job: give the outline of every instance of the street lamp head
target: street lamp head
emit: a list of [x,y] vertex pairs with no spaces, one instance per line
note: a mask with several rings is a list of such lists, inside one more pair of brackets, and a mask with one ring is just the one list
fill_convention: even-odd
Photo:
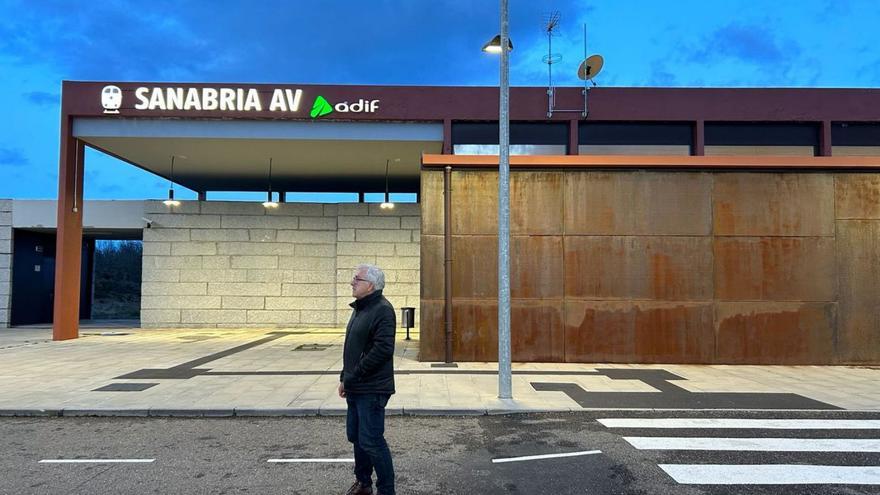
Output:
[[[494,53],[496,54],[501,53],[501,35],[497,35],[494,37],[482,47],[482,51],[489,53]],[[512,41],[508,37],[508,51],[513,51],[513,46]]]

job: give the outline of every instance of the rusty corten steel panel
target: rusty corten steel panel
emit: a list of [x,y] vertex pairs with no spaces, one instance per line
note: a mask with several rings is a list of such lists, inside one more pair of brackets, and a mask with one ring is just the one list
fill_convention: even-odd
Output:
[[[564,334],[562,322],[562,300],[550,301],[513,299],[511,303],[511,324],[512,358],[517,361],[533,361],[562,362],[564,358]],[[495,300],[471,300],[455,299],[453,305],[453,360],[458,361],[497,361],[497,305]],[[423,299],[421,304],[422,326],[420,360],[443,360],[445,346],[443,320],[444,301]]]
[[[564,362],[564,347],[563,304],[562,299],[552,300],[533,300],[511,299],[511,353],[513,361],[546,362]],[[497,361],[497,354],[492,360]]]
[[[551,301],[511,299],[511,346],[512,358],[516,361],[562,362],[564,359],[563,300]],[[458,361],[497,361],[497,303],[492,300],[467,300],[455,299],[453,305],[453,360]],[[439,361],[444,359],[445,345],[445,330],[443,326],[444,304],[442,300],[421,299],[421,335],[419,359],[425,361]]]
[[565,173],[565,231],[566,235],[579,234],[640,235],[709,235],[711,226],[711,176],[705,173],[679,172],[633,172],[625,173],[569,171]]
[[683,303],[636,301],[589,301],[569,299],[565,303],[565,361],[570,362],[659,362],[696,363],[711,362],[714,348],[714,334],[712,326],[712,303]]
[[423,297],[420,302],[420,330],[419,353],[419,360],[424,361],[444,361],[445,355],[444,300],[437,300],[427,299]]
[[709,237],[667,236],[565,236],[564,242],[565,260],[565,297],[584,298],[600,298],[680,300],[711,300],[713,292],[711,275],[712,269],[712,243]]
[[[451,218],[453,234],[497,234],[498,192],[498,172],[484,171],[468,171],[464,172],[452,171],[451,184],[452,213]],[[438,205],[442,207],[442,202]]]
[[[514,360],[588,362],[811,364],[880,362],[880,220],[837,220],[835,237],[834,205],[840,215],[873,215],[874,177],[867,174],[812,174],[605,172],[565,171],[563,176],[565,235],[540,235],[549,224],[528,213],[520,226],[528,235],[512,235],[512,348]],[[468,235],[453,235],[454,359],[458,361],[497,361],[497,236],[471,233],[494,230],[497,185],[496,172],[458,172],[464,180],[453,184],[454,207],[459,209],[458,223]],[[422,298],[422,359],[443,359],[442,236],[423,235],[423,291],[437,299]],[[672,220],[650,208],[677,194],[687,199],[672,206],[679,216]],[[522,203],[539,208],[548,200],[521,190]],[[528,188],[529,181],[540,182],[541,172],[530,171],[532,177],[515,187]],[[559,310],[563,315],[562,340],[556,338]],[[607,235],[572,235],[583,230]],[[602,211],[612,213],[603,220]]]
[[835,174],[835,189],[836,215],[838,219],[880,219],[880,174],[842,174]]
[[511,298],[524,298],[563,299],[563,263],[562,236],[511,236],[510,278]]
[[751,236],[834,236],[834,197],[833,176],[829,174],[779,173],[731,173],[714,175],[713,232],[717,235]]
[[837,224],[838,235],[839,305],[838,350],[840,363],[880,363],[880,220],[839,220]]
[[452,258],[453,262],[452,291],[452,298],[497,298],[498,291],[497,246],[497,236],[462,236],[454,235],[452,239]]
[[444,237],[441,235],[423,235],[421,236],[420,249],[420,254],[421,258],[420,267],[420,287],[421,297],[425,299],[443,299],[444,295]]
[[738,364],[828,364],[834,362],[834,333],[837,303],[757,302],[717,302],[715,322],[717,338],[716,362]]
[[515,171],[510,174],[510,234],[546,235],[563,234],[563,172],[541,172]]
[[421,193],[420,197],[421,207],[421,234],[444,235],[444,200],[443,196],[444,184],[444,171],[429,171],[423,170],[421,176]]
[[709,363],[714,359],[715,345],[715,336],[711,326],[713,312],[710,303],[695,305],[676,303],[670,307],[639,308],[635,315],[635,353],[632,360],[647,362],[670,363]]
[[498,357],[497,330],[498,313],[496,300],[453,300],[453,358],[457,361],[497,361]]
[[716,238],[714,242],[715,264],[715,298],[722,300],[736,301],[751,300],[780,301],[836,301],[835,238],[825,237],[765,237],[761,238]]

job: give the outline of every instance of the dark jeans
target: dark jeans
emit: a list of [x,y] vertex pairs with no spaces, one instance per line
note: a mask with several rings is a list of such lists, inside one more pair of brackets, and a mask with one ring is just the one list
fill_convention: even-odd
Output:
[[390,397],[386,394],[350,394],[346,396],[347,404],[347,417],[346,428],[348,440],[353,443],[355,463],[354,473],[358,481],[365,485],[372,485],[372,473],[375,468],[377,480],[375,485],[381,495],[394,495],[394,474],[391,454],[384,437],[384,430],[385,408]]

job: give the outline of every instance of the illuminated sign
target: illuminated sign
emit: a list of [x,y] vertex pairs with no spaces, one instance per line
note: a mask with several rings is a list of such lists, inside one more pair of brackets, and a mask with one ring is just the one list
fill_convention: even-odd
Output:
[[329,102],[322,96],[318,96],[315,100],[312,107],[310,114],[311,118],[316,118],[333,112],[333,109]]
[[[303,95],[303,89],[275,88],[267,99],[268,91],[262,93],[255,88],[169,87],[139,87],[134,90],[135,103],[134,109],[144,111],[176,111],[259,112],[266,111],[273,112],[298,113]],[[348,100],[333,105],[322,96],[318,96],[314,101],[310,114],[313,119],[335,112],[342,113],[372,113],[378,110],[379,100],[371,100],[359,99],[350,103]],[[101,102],[105,114],[118,114],[122,106],[123,92],[117,85],[107,85],[101,91]]]
[[[212,111],[262,111],[264,107],[258,91],[253,88],[246,89],[242,88],[182,88],[140,87],[135,90],[135,96],[138,101],[134,108],[138,110],[183,110]],[[268,109],[270,111],[294,112],[298,111],[302,93],[301,89],[294,90],[288,89],[274,89]]]
[[122,99],[122,94],[119,87],[112,85],[108,85],[102,89],[101,100],[105,115],[106,114],[118,114]]
[[379,100],[369,100],[359,99],[352,103],[346,101],[331,105],[324,97],[319,95],[314,102],[309,115],[313,118],[317,118],[331,113],[334,111],[341,113],[372,113],[378,110],[378,106]]

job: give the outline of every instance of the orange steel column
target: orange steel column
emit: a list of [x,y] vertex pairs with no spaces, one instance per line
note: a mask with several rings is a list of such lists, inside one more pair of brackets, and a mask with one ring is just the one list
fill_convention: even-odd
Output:
[[64,340],[78,338],[78,329],[80,298],[80,286],[82,239],[82,209],[84,144],[72,136],[72,118],[65,115],[62,122],[59,173],[59,191],[58,195],[56,255],[53,320],[53,340]]

